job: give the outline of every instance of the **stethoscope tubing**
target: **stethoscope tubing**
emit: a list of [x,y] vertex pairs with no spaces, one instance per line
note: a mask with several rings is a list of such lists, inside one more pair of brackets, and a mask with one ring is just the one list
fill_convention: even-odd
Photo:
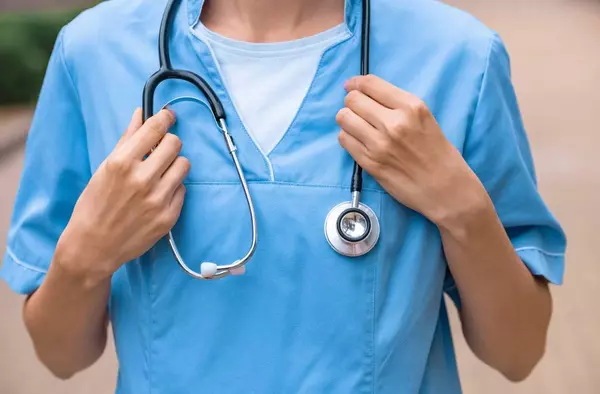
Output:
[[181,268],[189,275],[196,279],[214,280],[223,278],[231,274],[231,271],[240,269],[246,265],[253,255],[256,249],[257,243],[257,222],[255,210],[253,202],[246,179],[243,175],[242,169],[236,153],[237,149],[227,130],[226,125],[224,121],[220,121],[219,126],[223,134],[238,175],[247,203],[250,215],[251,223],[251,232],[252,236],[250,248],[246,254],[240,259],[229,265],[219,265],[217,273],[210,277],[206,277],[189,268],[185,262],[179,251],[171,231],[169,231],[167,238],[174,256]]
[[159,35],[159,70],[148,79],[143,91],[143,121],[146,122],[154,113],[154,98],[157,87],[164,81],[171,79],[187,81],[196,87],[205,95],[216,122],[223,135],[240,181],[250,214],[251,226],[251,243],[249,249],[243,257],[228,265],[216,265],[216,272],[209,277],[195,271],[187,265],[178,248],[172,231],[168,232],[167,239],[174,257],[182,269],[193,278],[209,280],[222,278],[231,274],[236,270],[242,269],[254,254],[257,244],[257,220],[254,206],[246,179],[236,153],[237,149],[233,140],[227,129],[225,112],[222,103],[210,85],[201,76],[186,70],[178,70],[173,68],[170,57],[168,34],[174,18],[177,0],[169,0],[166,6],[166,11],[163,16],[161,23]]
[[184,70],[177,70],[163,67],[160,70],[153,74],[148,80],[144,88],[143,97],[143,122],[147,121],[154,113],[154,96],[156,89],[160,83],[170,79],[175,80],[183,80],[189,82],[205,94],[209,105],[216,121],[219,122],[226,119],[225,111],[221,102],[212,88],[203,78],[192,72]]
[[[370,27],[371,13],[370,0],[362,0],[362,16],[361,39],[361,57],[360,74],[364,76],[369,74],[370,70]],[[353,195],[353,207],[358,209],[359,203],[354,204],[355,199],[355,193],[358,193],[359,198],[363,185],[363,168],[354,160],[353,173],[351,183],[351,191]]]
[[[246,179],[236,153],[237,149],[226,125],[226,115],[222,103],[210,85],[200,76],[190,71],[174,69],[171,63],[169,45],[169,32],[174,19],[176,6],[179,0],[169,0],[161,21],[158,44],[159,60],[159,70],[150,77],[144,86],[143,97],[143,121],[146,122],[154,113],[154,98],[157,87],[164,81],[171,79],[187,81],[196,87],[205,95],[216,122],[222,133],[236,170],[246,199],[250,215],[252,235],[249,249],[243,257],[228,265],[217,265],[213,263],[201,263],[208,264],[213,268],[209,277],[190,268],[185,262],[176,244],[172,231],[168,232],[167,237],[168,243],[177,262],[186,273],[195,279],[219,279],[227,276],[242,268],[248,262],[255,252],[257,244],[257,223],[255,209]],[[370,0],[362,0],[361,68],[361,75],[369,74],[370,34]],[[352,201],[351,208],[361,210],[360,196],[362,191],[363,177],[361,165],[354,161],[351,183]],[[370,222],[369,216],[365,215],[365,219]]]

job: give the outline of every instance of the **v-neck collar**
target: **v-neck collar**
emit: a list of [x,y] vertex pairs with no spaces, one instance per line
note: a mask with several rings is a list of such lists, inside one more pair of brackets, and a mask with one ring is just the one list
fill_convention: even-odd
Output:
[[[330,94],[323,95],[324,91],[331,90],[331,84],[323,82],[325,75],[329,75],[324,68],[344,69],[344,60],[335,55],[340,45],[352,39],[352,47],[358,47],[356,37],[355,30],[360,29],[361,0],[345,0],[345,24],[347,31],[347,37],[329,47],[323,54],[316,73],[307,93],[300,106],[294,119],[277,145],[268,154],[264,152],[252,135],[246,128],[228,92],[227,87],[212,49],[209,44],[194,34],[194,29],[199,22],[204,0],[187,0],[184,5],[187,13],[188,35],[199,59],[206,71],[209,82],[223,103],[227,116],[227,122],[231,133],[234,137],[240,151],[240,159],[243,167],[251,166],[260,178],[273,182],[285,179],[285,169],[280,167],[277,162],[280,157],[286,155],[293,146],[297,146],[293,140],[298,136],[299,129],[304,127],[306,120],[315,118],[310,113],[314,110],[309,102],[322,95],[327,96],[332,104],[331,108],[326,109],[327,113],[331,112],[331,118],[335,118],[335,113],[337,109],[338,94]],[[257,154],[264,166],[264,172],[258,170]],[[343,82],[338,84],[343,87]]]

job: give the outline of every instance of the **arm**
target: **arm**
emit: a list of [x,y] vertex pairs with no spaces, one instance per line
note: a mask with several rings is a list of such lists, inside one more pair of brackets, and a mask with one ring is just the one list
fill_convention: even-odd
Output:
[[106,279],[94,286],[85,286],[85,279],[64,268],[61,252],[57,252],[42,286],[26,302],[24,308],[24,321],[31,337],[38,357],[50,370],[54,375],[62,379],[70,378],[73,374],[90,366],[101,356],[106,346],[108,321],[107,304],[110,291],[110,280]]
[[480,359],[500,371],[511,381],[521,381],[527,377],[541,358],[545,350],[547,332],[551,316],[552,302],[547,283],[544,279],[534,277],[518,256],[485,190],[473,181],[475,201],[462,203],[462,207],[448,207],[452,210],[436,223],[440,229],[445,254],[460,295],[461,303],[460,312],[464,335],[470,347]]
[[[101,356],[105,348],[107,339],[108,315],[107,306],[110,293],[110,276],[94,281],[92,277],[82,270],[76,270],[77,261],[87,261],[93,258],[85,249],[77,251],[79,241],[71,234],[75,232],[72,226],[67,226],[60,238],[45,279],[40,288],[28,297],[24,305],[23,314],[25,325],[31,337],[38,357],[51,371],[56,376],[63,379],[70,378],[73,374],[90,366]],[[142,125],[137,112],[123,138],[124,139],[129,136]]]
[[185,158],[179,156],[181,141],[167,131],[175,119],[171,111],[161,111],[142,126],[141,111],[136,111],[126,131],[112,152],[93,174],[90,165],[90,155],[82,104],[76,82],[76,62],[65,47],[65,30],[61,30],[50,59],[27,140],[24,165],[7,240],[7,251],[0,269],[0,276],[18,293],[30,295],[24,306],[24,319],[39,358],[57,376],[66,378],[92,364],[101,354],[105,346],[108,320],[107,311],[111,277],[124,263],[135,259],[146,251],[172,227],[179,216],[185,191],[182,182],[191,166]]
[[[445,254],[462,302],[462,321],[467,341],[477,356],[512,380],[523,380],[542,357],[551,311],[551,299],[546,283],[534,277],[518,256],[483,184],[460,153],[445,137],[432,114],[420,99],[374,76],[355,77],[347,83],[346,107],[338,113],[337,120],[342,129],[339,138],[341,144],[396,200],[425,216],[440,229]],[[529,175],[519,167],[497,168],[494,159],[486,156],[477,160],[490,173],[505,173],[499,183],[504,190],[513,187],[528,190],[526,194],[507,196],[513,208],[515,198],[537,201]],[[520,158],[512,151],[501,152],[498,144],[492,154],[503,159],[508,156]],[[526,222],[529,213],[515,212],[516,222]],[[505,177],[516,176],[529,179],[525,186]],[[480,153],[488,135],[477,141]],[[504,135],[495,135],[501,141],[511,140]],[[513,182],[514,186],[506,187],[507,182]]]
[[[182,144],[176,136],[166,133],[174,121],[174,115],[165,109],[141,126],[141,111],[138,110],[119,144],[94,175],[77,202],[70,220],[60,238],[45,281],[25,304],[24,319],[39,358],[56,376],[65,379],[93,364],[100,356],[105,348],[107,332],[107,303],[110,291],[111,276],[126,262],[139,257],[168,232],[177,220],[182,207],[185,190],[182,183],[189,170],[189,161],[178,156]],[[148,159],[143,156],[155,146]]]

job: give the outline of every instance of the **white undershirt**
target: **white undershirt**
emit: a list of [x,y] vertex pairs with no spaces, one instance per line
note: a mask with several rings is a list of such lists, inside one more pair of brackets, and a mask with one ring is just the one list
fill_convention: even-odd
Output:
[[282,138],[290,126],[313,80],[323,53],[326,49],[346,37],[346,27],[342,24],[316,35],[292,41],[273,43],[251,43],[234,40],[220,35],[209,30],[199,22],[194,29],[194,33],[210,46],[216,58],[224,83],[247,130],[265,154],[269,154]]

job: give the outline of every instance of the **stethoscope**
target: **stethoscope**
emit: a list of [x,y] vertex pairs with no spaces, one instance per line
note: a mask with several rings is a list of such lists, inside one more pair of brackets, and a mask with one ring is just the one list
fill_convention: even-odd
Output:
[[[158,50],[160,68],[146,82],[143,93],[143,122],[147,121],[154,113],[154,94],[159,84],[166,80],[173,79],[187,81],[200,90],[208,101],[218,127],[222,133],[236,170],[247,202],[251,221],[251,243],[249,249],[243,257],[228,265],[218,265],[212,262],[202,262],[199,273],[189,267],[181,256],[171,231],[167,235],[167,239],[176,261],[186,273],[197,279],[210,280],[243,273],[246,265],[255,252],[257,244],[257,227],[255,211],[248,185],[236,153],[237,148],[227,128],[225,111],[219,98],[207,82],[200,76],[190,71],[174,69],[170,57],[168,36],[174,17],[176,6],[179,0],[169,0],[162,18],[159,35]],[[377,244],[380,232],[379,220],[372,209],[360,201],[363,181],[362,168],[354,161],[351,189],[352,200],[337,205],[328,214],[325,221],[325,236],[328,242],[335,251],[345,256],[356,257],[366,254]],[[362,0],[361,76],[369,73],[370,0]]]

